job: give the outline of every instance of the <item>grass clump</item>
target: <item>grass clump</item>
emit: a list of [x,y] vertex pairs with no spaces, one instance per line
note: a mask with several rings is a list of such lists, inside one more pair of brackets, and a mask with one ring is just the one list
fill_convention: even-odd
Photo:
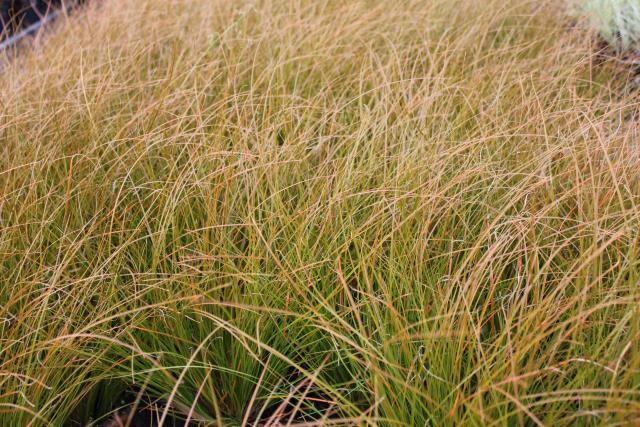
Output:
[[632,424],[640,421],[639,161],[637,100],[612,66],[601,64],[580,33],[569,32],[555,4],[521,0],[356,2],[299,0],[227,1],[113,0],[59,25],[47,40],[47,48],[21,54],[0,75],[0,423],[4,425],[100,425],[120,413],[148,407],[161,424],[222,425],[331,424],[380,425],[505,425]]

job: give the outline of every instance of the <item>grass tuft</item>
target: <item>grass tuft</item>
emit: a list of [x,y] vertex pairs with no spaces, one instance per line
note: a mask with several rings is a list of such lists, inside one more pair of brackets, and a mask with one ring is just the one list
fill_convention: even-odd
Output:
[[485,0],[317,1],[309,0],[115,0],[96,3],[52,30],[43,44],[5,63],[0,81],[0,425],[93,425],[141,419],[169,426],[185,421],[191,425],[611,425],[640,423],[640,169],[638,98],[617,67],[600,59],[583,32],[571,28],[557,2]]

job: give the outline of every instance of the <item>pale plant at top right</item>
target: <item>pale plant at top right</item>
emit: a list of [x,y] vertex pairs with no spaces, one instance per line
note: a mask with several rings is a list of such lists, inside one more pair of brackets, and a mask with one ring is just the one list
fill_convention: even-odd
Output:
[[585,0],[582,9],[590,18],[592,23],[603,38],[615,48],[623,51],[630,50],[640,54],[640,0]]

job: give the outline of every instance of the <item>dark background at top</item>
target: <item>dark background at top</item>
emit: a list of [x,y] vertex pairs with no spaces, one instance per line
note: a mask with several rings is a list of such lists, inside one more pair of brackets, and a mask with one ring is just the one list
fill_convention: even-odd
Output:
[[0,40],[5,38],[37,22],[51,10],[59,6],[62,0],[0,0]]

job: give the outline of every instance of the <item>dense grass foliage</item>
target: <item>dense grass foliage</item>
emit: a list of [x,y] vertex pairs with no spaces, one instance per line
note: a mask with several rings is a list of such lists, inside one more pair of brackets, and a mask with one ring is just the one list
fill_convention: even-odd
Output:
[[569,25],[556,3],[524,0],[327,0],[111,0],[57,26],[43,49],[21,53],[0,76],[0,425],[101,425],[119,413],[150,411],[164,425],[186,420],[193,425],[353,424],[358,425],[562,425],[631,424],[640,423],[640,154],[637,98],[618,70],[597,58],[587,36]]

